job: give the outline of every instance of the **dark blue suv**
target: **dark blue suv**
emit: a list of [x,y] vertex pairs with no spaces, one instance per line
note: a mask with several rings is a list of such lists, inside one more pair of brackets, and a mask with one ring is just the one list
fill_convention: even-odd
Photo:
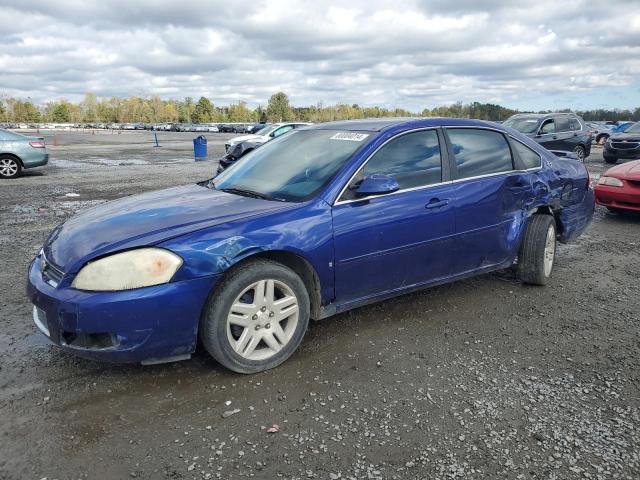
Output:
[[594,197],[584,165],[575,159],[559,159],[519,132],[488,122],[456,119],[388,119],[329,123],[291,131],[248,154],[216,178],[204,182],[130,197],[104,204],[77,215],[54,230],[29,268],[27,289],[37,327],[61,348],[89,358],[134,362],[158,362],[187,358],[195,349],[199,337],[207,351],[222,364],[236,372],[249,373],[274,367],[290,356],[302,341],[308,322],[411,291],[517,265],[518,274],[524,283],[543,285],[551,279],[557,241],[574,240],[590,223],[594,209]]

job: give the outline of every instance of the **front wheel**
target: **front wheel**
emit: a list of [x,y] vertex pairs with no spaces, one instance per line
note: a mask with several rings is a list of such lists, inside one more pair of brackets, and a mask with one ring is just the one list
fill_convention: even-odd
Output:
[[543,285],[547,284],[552,272],[555,260],[556,244],[556,231],[554,218],[550,215],[536,214],[531,219],[525,230],[524,237],[520,250],[518,258],[518,275],[522,282],[537,285]]
[[577,145],[573,150],[574,153],[582,163],[585,161],[586,152],[584,147],[580,145]]
[[617,158],[607,157],[605,155],[604,159],[607,164],[613,164],[617,163]]
[[278,263],[266,260],[257,260],[239,267],[228,276],[215,290],[204,310],[200,326],[200,337],[207,351],[224,366],[237,373],[254,373],[276,367],[292,355],[301,342],[308,325],[310,313],[309,295],[300,277],[290,269]]

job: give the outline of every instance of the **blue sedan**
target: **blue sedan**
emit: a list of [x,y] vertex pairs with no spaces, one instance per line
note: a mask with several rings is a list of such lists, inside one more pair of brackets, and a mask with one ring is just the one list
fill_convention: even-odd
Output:
[[583,233],[594,213],[594,195],[585,166],[574,158],[558,158],[522,134],[494,123],[457,119],[388,119],[328,123],[290,132],[247,155],[216,178],[197,184],[157,191],[110,202],[77,215],[54,230],[29,268],[27,289],[37,327],[62,349],[90,358],[110,361],[151,363],[189,358],[200,338],[207,351],[223,365],[236,372],[251,373],[275,367],[287,359],[301,343],[310,319],[318,320],[347,310],[419,289],[514,266],[523,283],[543,285],[549,281],[554,265],[556,241],[568,242]]

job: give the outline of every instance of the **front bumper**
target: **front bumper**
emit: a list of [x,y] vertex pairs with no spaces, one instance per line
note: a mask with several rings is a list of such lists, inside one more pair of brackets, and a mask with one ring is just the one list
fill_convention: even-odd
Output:
[[28,269],[27,295],[34,306],[34,321],[39,330],[62,349],[86,358],[114,362],[146,362],[188,355],[195,350],[199,319],[208,295],[220,276],[212,276],[126,291],[112,292],[86,292],[67,287],[57,288],[42,279],[40,257],[36,257]]
[[603,151],[603,157],[610,159],[640,159],[640,146],[636,148],[629,148],[625,149],[612,147],[611,145],[607,143]]
[[607,207],[637,211],[640,211],[640,182],[632,183],[623,179],[624,187],[617,187],[605,185],[596,185],[595,190],[596,198],[596,202],[600,205]]

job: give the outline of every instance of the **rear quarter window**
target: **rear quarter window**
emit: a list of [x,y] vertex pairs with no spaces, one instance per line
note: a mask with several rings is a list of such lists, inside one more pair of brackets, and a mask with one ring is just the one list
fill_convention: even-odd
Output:
[[533,150],[527,146],[519,142],[514,140],[512,143],[514,149],[517,153],[524,168],[527,169],[537,168],[541,167],[541,159],[540,155]]
[[457,174],[457,178],[461,179],[509,171],[513,171],[513,160],[509,145],[503,134],[495,131],[469,128],[451,128],[446,130],[452,146]]

